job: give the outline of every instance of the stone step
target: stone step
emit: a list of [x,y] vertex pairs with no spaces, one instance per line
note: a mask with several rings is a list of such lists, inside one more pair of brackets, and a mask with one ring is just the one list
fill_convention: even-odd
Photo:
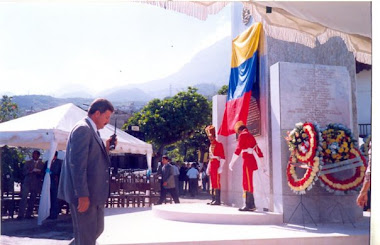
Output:
[[218,224],[243,225],[278,225],[283,224],[283,214],[277,213],[260,211],[250,212],[246,212],[238,211],[238,207],[223,206],[225,205],[218,206],[214,206],[203,203],[193,203],[187,204],[170,204],[153,206],[152,211],[155,216],[163,219],[175,221],[190,222],[195,223]]

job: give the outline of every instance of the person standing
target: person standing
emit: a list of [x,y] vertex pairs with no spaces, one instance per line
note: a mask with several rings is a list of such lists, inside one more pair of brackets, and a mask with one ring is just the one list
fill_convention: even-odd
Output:
[[207,204],[214,205],[221,205],[221,197],[220,199],[221,190],[220,175],[223,170],[223,166],[225,162],[225,156],[224,151],[223,144],[216,140],[215,129],[214,125],[208,125],[205,130],[209,140],[210,140],[209,155],[209,161],[208,166],[206,172],[210,177],[211,181],[211,189],[212,201]]
[[171,161],[171,158],[169,158],[169,165],[170,163],[173,167],[174,173],[175,183],[175,187],[177,194],[178,197],[179,195],[179,177],[180,171],[179,173],[179,168],[175,163]]
[[162,158],[162,167],[160,172],[162,173],[162,186],[159,201],[154,205],[160,205],[165,201],[167,192],[169,192],[173,199],[175,203],[180,203],[177,191],[175,187],[175,166],[169,163],[169,157],[165,155]]
[[187,174],[187,173],[191,168],[191,164],[192,163],[188,162],[186,164],[186,169],[187,169],[186,173],[185,188],[185,192],[191,193],[189,192],[190,188],[189,182],[189,178]]
[[187,171],[187,175],[189,179],[189,190],[191,197],[195,197],[196,193],[197,195],[198,185],[198,181],[199,173],[197,169],[196,168],[196,163],[193,163],[191,168]]
[[257,143],[253,135],[249,133],[247,128],[242,121],[238,121],[234,126],[235,132],[239,135],[238,139],[238,143],[229,165],[229,169],[233,172],[233,166],[241,153],[242,153],[243,163],[243,169],[242,173],[243,177],[243,189],[245,193],[245,207],[239,209],[239,211],[255,211],[256,209],[253,193],[254,192],[253,179],[253,171],[256,171],[258,168],[256,160],[254,154],[256,153],[261,159],[263,156],[262,152]]
[[368,191],[370,187],[371,179],[371,166],[372,158],[371,141],[369,142],[368,159],[368,165],[365,174],[363,185],[358,196],[356,201],[357,205],[363,208],[368,204],[368,201],[370,196],[368,195]]
[[57,199],[59,181],[61,170],[62,164],[62,160],[61,160],[57,158],[58,152],[56,151],[50,167],[50,177],[51,181],[50,190],[50,197],[51,203],[50,214],[49,219],[57,219],[58,216],[60,212],[60,208],[58,198]]
[[[23,175],[25,176],[22,184],[21,193],[21,199],[19,207],[19,211],[17,219],[22,220],[20,219],[27,218],[33,218],[33,210],[35,202],[36,202],[37,194],[41,192],[42,187],[42,183],[44,172],[45,166],[43,162],[39,159],[40,155],[39,151],[35,150],[32,154],[32,159],[26,162],[23,167]],[[27,209],[26,216],[25,214],[25,210],[28,199],[29,192],[30,196]]]
[[[87,117],[76,124],[70,134],[66,150],[66,157],[62,166],[58,191],[58,198],[64,200],[69,203],[73,223],[74,237],[74,241],[76,245],[95,245],[97,239],[104,230],[104,206],[109,194],[109,175],[110,159],[108,154],[112,138],[107,139],[105,147],[98,130],[104,128],[109,122],[114,109],[113,105],[107,99],[97,99],[92,102],[89,108]],[[116,139],[115,145],[118,143]]]
[[184,163],[180,163],[178,160],[179,165],[181,165],[181,166],[179,170],[180,174],[179,175],[179,194],[180,196],[185,195],[185,186],[184,186],[187,179],[187,178],[186,174],[188,169],[187,168]]

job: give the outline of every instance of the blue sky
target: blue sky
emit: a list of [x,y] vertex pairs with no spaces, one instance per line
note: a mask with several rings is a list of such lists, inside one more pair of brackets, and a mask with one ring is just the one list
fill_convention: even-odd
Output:
[[0,94],[6,93],[10,95],[33,94],[41,94],[58,95],[67,91],[74,86],[95,93],[107,88],[134,83],[140,83],[164,77],[177,71],[198,52],[230,34],[230,9],[228,5],[217,15],[211,15],[205,22],[186,15],[146,4],[123,2],[68,3],[58,2],[51,3],[43,2],[36,2],[30,3],[23,1],[18,3],[12,2],[0,2],[0,75],[1,83]]

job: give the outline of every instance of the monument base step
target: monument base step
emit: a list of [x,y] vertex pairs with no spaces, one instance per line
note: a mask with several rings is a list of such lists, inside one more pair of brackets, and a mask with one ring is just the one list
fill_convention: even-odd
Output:
[[283,214],[277,213],[260,211],[250,212],[246,212],[238,211],[238,207],[224,206],[225,205],[218,206],[208,205],[204,203],[193,203],[191,204],[174,204],[153,206],[152,210],[154,215],[157,217],[168,220],[177,221],[197,223],[216,224],[241,225],[279,225],[283,223]]
[[[232,245],[248,244],[263,245],[288,244],[319,245],[326,245],[369,244],[369,218],[365,217],[361,222],[356,223],[354,228],[351,224],[326,224],[308,225],[304,226],[300,225],[283,224],[279,225],[252,225],[218,224],[185,222],[169,220],[157,217],[153,212],[151,208],[107,208],[105,211],[105,228],[103,233],[97,240],[97,245],[194,245],[192,244],[207,245],[225,244]],[[167,206],[178,206],[174,204],[169,204],[159,208],[163,209]],[[253,214],[255,218],[260,215]],[[157,210],[158,206],[153,208]]]

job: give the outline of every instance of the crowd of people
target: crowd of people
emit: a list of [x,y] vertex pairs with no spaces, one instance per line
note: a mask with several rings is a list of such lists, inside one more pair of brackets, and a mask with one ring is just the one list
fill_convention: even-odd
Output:
[[[32,154],[32,159],[25,162],[23,169],[24,180],[23,180],[21,188],[21,198],[20,202],[18,215],[17,220],[27,219],[32,219],[34,216],[34,209],[37,197],[41,192],[42,188],[43,180],[47,167],[47,162],[44,163],[40,158],[41,153],[37,150],[34,150]],[[49,219],[57,219],[60,212],[61,206],[60,207],[61,202],[57,199],[59,181],[62,163],[62,160],[57,158],[59,152],[55,152],[55,155],[53,159],[48,172],[50,173],[50,203],[51,205]]]
[[209,177],[206,173],[207,163],[193,163],[177,161],[178,162],[173,162],[171,158],[166,155],[164,155],[158,165],[157,174],[162,175],[161,198],[156,204],[157,205],[162,204],[166,198],[166,194],[169,192],[176,204],[177,203],[178,197],[185,196],[195,197],[201,189],[204,193],[205,192],[209,191]]

